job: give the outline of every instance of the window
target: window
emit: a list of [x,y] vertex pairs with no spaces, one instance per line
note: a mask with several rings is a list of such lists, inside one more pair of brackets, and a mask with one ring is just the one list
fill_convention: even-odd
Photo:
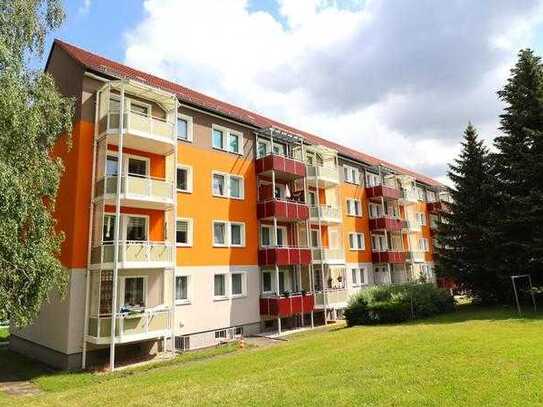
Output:
[[362,210],[361,203],[359,200],[353,199],[347,199],[347,214],[353,216],[362,216]]
[[177,219],[176,222],[176,242],[177,246],[192,246],[192,237],[193,231],[192,224],[192,220],[188,219]]
[[189,277],[187,276],[176,276],[176,278],[175,282],[176,286],[175,289],[176,289],[175,293],[176,297],[175,296],[176,303],[181,304],[190,302],[189,301],[188,291]]
[[148,165],[148,161],[145,159],[139,159],[131,157],[129,157],[128,160],[128,174],[134,176],[144,177],[147,176]]
[[312,229],[311,232],[311,246],[314,248],[318,248],[319,246],[319,231],[315,229]]
[[364,234],[362,233],[349,233],[349,246],[351,250],[364,250],[365,248]]
[[185,192],[192,193],[192,183],[193,185],[192,176],[192,168],[187,166],[177,166],[177,191],[181,192]]
[[191,117],[186,115],[178,114],[177,125],[177,139],[185,141],[193,141],[193,121]]
[[262,285],[263,285],[262,289],[264,293],[272,292],[272,273],[269,271],[264,271],[262,275]]
[[212,130],[212,144],[213,148],[222,150],[230,152],[237,154],[242,154],[243,136],[240,132],[229,129],[224,128],[220,126],[213,125]]
[[224,328],[224,330],[215,331],[215,339],[226,339],[227,337],[227,332]]
[[138,307],[145,308],[145,277],[126,277],[124,280],[124,302],[123,307]]
[[286,149],[285,145],[280,143],[274,142],[273,147],[273,153],[277,155],[287,156],[286,155]]
[[387,243],[385,236],[381,235],[373,235],[371,236],[372,242],[372,250],[377,252],[382,251],[386,251],[388,246]]
[[418,242],[418,247],[420,251],[425,251],[425,252],[429,250],[428,238],[420,238]]
[[225,274],[215,274],[214,277],[214,296],[217,297],[226,297],[226,281]]
[[213,174],[213,194],[219,196],[226,196],[225,187],[225,175],[219,174]]
[[213,245],[220,247],[243,247],[245,244],[245,224],[238,222],[214,221],[213,224]]
[[[270,225],[261,225],[261,245],[264,247],[273,245],[273,227]],[[281,247],[285,245],[287,241],[287,229],[283,226],[277,226],[277,247]]]
[[212,144],[214,148],[220,149],[224,149],[224,142],[225,140],[224,131],[213,127],[212,132]]
[[143,241],[147,240],[147,217],[140,217],[128,216],[128,219],[126,231],[126,240],[131,241]]
[[115,215],[111,215],[106,214],[104,217],[102,240],[104,242],[112,242],[114,239],[115,217]]
[[366,186],[369,187],[374,187],[380,185],[380,178],[378,175],[370,173],[366,173]]
[[227,197],[235,199],[244,199],[244,178],[241,176],[234,175],[216,172],[213,172],[212,179],[212,185],[213,195],[221,197]]
[[178,349],[182,351],[186,351],[190,349],[190,337],[188,336],[176,336],[175,339],[175,345],[176,349]]
[[257,158],[260,158],[265,156],[268,155],[269,149],[269,143],[266,141],[259,140],[257,146]]
[[232,296],[240,296],[244,295],[244,276],[246,276],[242,273],[232,273],[231,276],[231,292]]
[[345,182],[356,184],[360,184],[359,173],[358,169],[357,168],[346,165],[343,166],[344,174],[344,178]]
[[230,245],[233,246],[243,246],[244,244],[244,224],[240,223],[231,223],[230,226]]
[[316,196],[315,192],[311,191],[309,191],[308,194],[309,205],[311,206],[315,206],[316,204]]
[[226,246],[226,231],[227,223],[225,222],[214,222],[213,225],[213,237],[214,245],[217,246]]
[[241,138],[242,138],[240,134],[231,132],[229,134],[229,151],[234,153],[241,154],[241,141],[240,143]]
[[106,176],[117,176],[118,174],[118,157],[116,156],[109,155],[107,156],[106,165]]
[[261,245],[262,247],[266,247],[271,245],[271,228],[262,226],[261,229]]
[[425,193],[423,188],[417,187],[416,186],[416,191],[418,200],[421,201],[425,201]]
[[351,269],[352,275],[352,284],[355,288],[356,287],[367,284],[366,275],[366,269],[364,268],[353,268]]
[[425,226],[426,224],[426,217],[424,212],[418,212],[414,215],[416,216],[417,223],[422,226]]
[[430,214],[430,225],[432,229],[437,229],[439,224],[439,219],[437,215]]
[[139,115],[145,116],[149,116],[150,106],[145,104],[141,104],[133,101],[130,101],[130,109],[132,113],[135,113]]
[[383,215],[383,209],[381,204],[370,203],[369,206],[369,217],[373,219],[382,217]]
[[433,191],[427,190],[427,201],[430,202],[436,202],[436,193]]

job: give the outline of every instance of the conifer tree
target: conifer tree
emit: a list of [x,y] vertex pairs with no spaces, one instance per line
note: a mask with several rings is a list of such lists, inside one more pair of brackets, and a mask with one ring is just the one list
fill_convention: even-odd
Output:
[[495,145],[498,151],[496,155],[496,175],[499,182],[500,199],[497,203],[500,208],[500,216],[497,220],[497,247],[500,260],[497,265],[503,273],[514,274],[532,273],[537,280],[537,273],[543,274],[543,68],[540,57],[534,55],[533,50],[525,49],[519,52],[518,59],[504,88],[498,92],[498,96],[505,104],[505,111],[500,117],[502,135],[496,138]]
[[439,277],[448,277],[454,279],[461,288],[480,301],[487,302],[499,299],[507,281],[496,273],[493,263],[493,254],[495,214],[492,203],[495,198],[495,185],[489,153],[483,143],[478,137],[476,129],[470,123],[465,130],[461,153],[454,163],[449,165],[449,176],[454,185],[449,191],[453,201],[442,215],[443,221],[439,224],[438,237],[439,248],[437,254],[436,271]]

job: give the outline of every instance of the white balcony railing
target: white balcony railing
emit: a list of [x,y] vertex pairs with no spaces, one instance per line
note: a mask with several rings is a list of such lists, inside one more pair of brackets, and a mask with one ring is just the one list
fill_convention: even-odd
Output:
[[[169,335],[171,331],[171,309],[162,307],[159,309],[144,309],[139,313],[125,313],[117,314],[115,338],[117,343],[125,343]],[[91,342],[98,344],[111,343],[111,315],[106,316],[101,316],[89,317],[89,326],[88,335]]]
[[[127,133],[137,134],[143,136],[158,137],[172,143],[176,142],[175,128],[174,124],[162,119],[131,112],[126,112],[124,115],[124,128]],[[107,127],[108,131],[113,132],[119,130],[119,111],[110,111],[108,114]]]
[[321,205],[319,206],[314,206],[310,208],[310,214],[311,220],[316,220],[320,217],[323,221],[330,221],[341,222],[341,210],[340,208],[328,205]]
[[426,252],[418,250],[413,250],[415,251],[409,251],[407,254],[408,259],[414,262],[424,262],[425,260],[425,254]]
[[324,293],[321,291],[315,293],[315,303],[318,308],[324,306],[326,300],[326,306],[337,305],[345,305],[349,297],[349,291],[345,288],[338,289],[325,289]]
[[313,262],[318,262],[322,261],[326,263],[343,263],[345,260],[345,256],[343,248],[312,248],[312,258]]
[[[175,190],[173,182],[158,178],[152,177],[146,177],[130,175],[121,177],[121,193],[125,199],[140,199],[157,202],[172,203],[175,197]],[[96,190],[96,197],[111,195],[116,193],[117,185],[117,176],[106,176],[97,181]]]
[[402,188],[401,191],[400,199],[405,202],[414,203],[418,202],[418,196],[415,189],[408,189]]
[[[173,244],[165,242],[137,241],[119,241],[119,262],[122,268],[143,268],[164,267],[171,266],[174,261],[175,248]],[[105,242],[100,245],[93,247],[91,251],[91,264],[109,264],[113,263],[114,257],[114,246],[113,242]]]
[[338,167],[311,166],[307,166],[307,177],[311,178],[314,177],[334,183],[339,183],[339,174]]

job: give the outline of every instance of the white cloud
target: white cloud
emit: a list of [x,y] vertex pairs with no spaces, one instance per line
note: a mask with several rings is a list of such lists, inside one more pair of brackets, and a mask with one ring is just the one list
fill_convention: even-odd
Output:
[[91,0],[82,0],[82,2],[78,10],[78,14],[80,15],[84,15],[88,13],[90,9],[91,5]]
[[497,127],[497,116],[501,107],[494,94],[502,84],[519,48],[532,45],[534,28],[542,19],[542,2],[537,0],[517,2],[506,1],[474,2],[468,0],[443,3],[430,0],[417,2],[369,0],[361,3],[329,0],[277,0],[277,13],[251,10],[248,0],[148,0],[144,2],[145,16],[126,36],[126,63],[179,82],[195,89],[368,153],[437,177],[444,177],[446,165],[458,152],[458,142],[469,119],[478,127],[485,138],[492,139]]

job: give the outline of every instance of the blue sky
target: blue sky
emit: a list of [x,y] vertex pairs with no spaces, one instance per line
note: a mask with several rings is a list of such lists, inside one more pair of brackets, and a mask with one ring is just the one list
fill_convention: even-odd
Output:
[[503,84],[520,48],[530,47],[543,57],[543,0],[493,0],[492,4],[462,0],[452,2],[388,0],[128,0],[65,0],[67,18],[63,27],[49,36],[44,55],[31,63],[35,68],[43,68],[52,40],[56,37],[105,56],[180,83],[221,99],[261,113],[294,126],[446,181],[446,164],[456,156],[462,131],[469,120],[473,122],[490,144],[497,133],[497,118],[502,108],[495,93]]

